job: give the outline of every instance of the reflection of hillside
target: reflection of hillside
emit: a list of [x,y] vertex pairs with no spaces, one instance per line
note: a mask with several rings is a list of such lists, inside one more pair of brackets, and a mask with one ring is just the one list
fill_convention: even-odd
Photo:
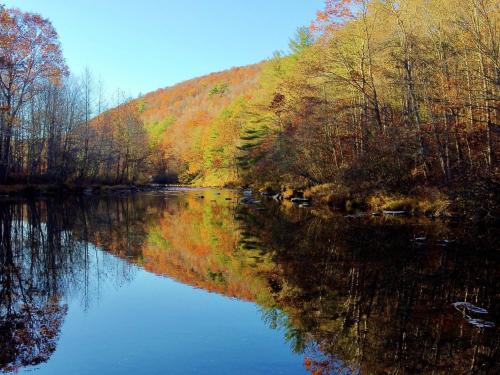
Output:
[[[93,243],[122,258],[139,265],[147,271],[160,275],[166,276],[188,285],[240,299],[256,301],[269,299],[265,273],[273,267],[257,254],[250,254],[239,251],[239,224],[234,218],[233,200],[225,199],[234,197],[234,193],[227,191],[221,195],[213,191],[191,191],[166,196],[156,195],[144,195],[139,198],[127,197],[116,199],[91,201],[83,214],[79,216],[77,230],[87,227],[88,239]],[[88,222],[86,226],[82,225],[84,221]]]
[[78,238],[85,239],[110,253],[153,273],[171,278],[188,285],[227,296],[271,306],[273,303],[268,280],[272,280],[275,266],[269,257],[257,250],[252,251],[241,249],[240,223],[235,220],[235,193],[230,191],[220,192],[205,190],[166,194],[143,194],[139,196],[114,197],[90,199],[69,209],[75,217],[73,229]]
[[[208,202],[192,196],[186,196],[170,205],[170,209],[163,212],[157,226],[153,226],[149,234],[148,242],[143,249],[143,264],[145,269],[160,274],[166,275],[187,284],[233,297],[248,300],[257,300],[262,293],[266,293],[266,286],[261,274],[265,271],[265,264],[257,268],[253,259],[246,257],[244,253],[238,252],[239,231],[238,226],[233,217],[234,213],[221,199]],[[214,197],[206,196],[209,201]]]

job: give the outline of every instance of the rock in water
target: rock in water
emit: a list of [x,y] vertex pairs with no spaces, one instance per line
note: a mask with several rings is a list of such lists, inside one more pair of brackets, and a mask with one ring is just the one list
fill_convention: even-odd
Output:
[[472,303],[466,302],[456,302],[452,304],[455,308],[456,309],[463,312],[466,311],[473,313],[480,314],[487,314],[488,312],[487,310],[474,305]]

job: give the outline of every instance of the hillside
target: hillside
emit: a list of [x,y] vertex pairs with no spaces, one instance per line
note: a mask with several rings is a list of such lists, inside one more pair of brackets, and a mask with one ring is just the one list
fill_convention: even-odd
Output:
[[160,150],[158,164],[172,174],[170,178],[177,176],[181,182],[209,185],[221,185],[236,181],[235,148],[240,135],[240,129],[237,119],[246,102],[250,100],[259,85],[259,77],[263,63],[242,67],[238,67],[190,80],[149,93],[133,101],[137,106],[151,143]]

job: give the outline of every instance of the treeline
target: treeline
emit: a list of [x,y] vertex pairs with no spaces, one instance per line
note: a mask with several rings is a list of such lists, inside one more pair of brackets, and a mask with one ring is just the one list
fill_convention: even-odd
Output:
[[74,182],[79,183],[99,182],[118,183],[138,180],[148,173],[150,151],[143,125],[137,108],[124,104],[111,114],[105,114],[93,119],[105,109],[101,86],[96,84],[87,70],[79,79],[70,76],[63,57],[57,34],[50,22],[40,16],[0,6],[0,183]]
[[437,187],[443,191],[480,190],[490,195],[499,187],[500,128],[499,123],[500,55],[500,4],[498,0],[370,0],[328,0],[324,11],[320,12],[310,28],[302,28],[290,45],[293,54],[269,62],[272,74],[262,86],[270,87],[251,108],[247,115],[246,126],[242,131],[239,160],[246,183],[289,184],[293,186],[333,184],[333,190],[366,191],[388,191],[405,194],[415,192],[417,186]]

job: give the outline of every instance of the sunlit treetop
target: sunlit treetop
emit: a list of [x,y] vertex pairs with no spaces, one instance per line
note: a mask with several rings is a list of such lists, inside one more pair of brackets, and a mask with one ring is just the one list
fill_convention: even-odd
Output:
[[366,0],[325,0],[325,9],[317,12],[316,19],[311,22],[310,28],[310,32],[314,34],[328,34],[336,30],[355,17],[356,11],[362,4],[366,3]]
[[[57,83],[64,76],[68,74],[68,69],[65,63],[57,33],[50,21],[36,14],[24,12],[18,9],[8,9],[2,6],[0,10],[0,54],[1,58],[0,93],[3,97],[8,99],[15,106],[20,107],[29,96],[35,94],[39,86],[48,80],[53,83]],[[19,108],[13,107],[13,113]]]

